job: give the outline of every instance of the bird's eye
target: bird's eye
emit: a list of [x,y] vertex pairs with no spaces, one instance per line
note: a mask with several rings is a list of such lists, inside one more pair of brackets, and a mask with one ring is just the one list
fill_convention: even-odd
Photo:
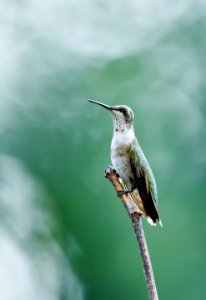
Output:
[[120,111],[122,113],[125,115],[127,114],[127,110],[125,108],[121,108]]

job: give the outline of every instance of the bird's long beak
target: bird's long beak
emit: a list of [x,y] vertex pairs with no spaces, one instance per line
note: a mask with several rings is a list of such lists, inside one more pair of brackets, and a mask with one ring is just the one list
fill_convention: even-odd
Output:
[[92,103],[97,104],[111,111],[112,110],[116,109],[112,106],[107,105],[98,101],[93,100],[89,99],[87,100]]

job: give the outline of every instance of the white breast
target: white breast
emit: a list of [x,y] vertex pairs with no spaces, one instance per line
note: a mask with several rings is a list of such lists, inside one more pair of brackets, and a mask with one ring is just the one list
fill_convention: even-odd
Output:
[[127,129],[122,132],[120,131],[114,132],[112,141],[111,146],[111,151],[119,149],[117,150],[121,151],[121,150],[123,151],[130,146],[135,137],[133,129]]
[[111,157],[112,165],[123,180],[126,183],[130,175],[132,177],[131,170],[129,154],[130,146],[134,138],[134,131],[130,129],[129,129],[122,132],[114,132],[114,133],[111,145]]

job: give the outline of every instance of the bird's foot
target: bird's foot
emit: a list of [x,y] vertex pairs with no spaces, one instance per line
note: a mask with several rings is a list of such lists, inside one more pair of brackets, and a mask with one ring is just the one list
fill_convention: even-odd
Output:
[[126,194],[126,195],[132,192],[132,190],[130,191],[120,190],[122,191],[117,191],[117,196],[120,197]]

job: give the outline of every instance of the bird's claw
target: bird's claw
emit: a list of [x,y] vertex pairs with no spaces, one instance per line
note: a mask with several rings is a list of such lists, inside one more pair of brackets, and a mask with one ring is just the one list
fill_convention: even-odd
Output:
[[133,190],[126,191],[124,190],[120,190],[122,191],[117,191],[117,196],[122,197],[120,196],[126,195],[133,192]]
[[127,192],[123,190],[119,190],[121,191],[117,191],[117,196],[121,198],[124,194],[127,194]]

